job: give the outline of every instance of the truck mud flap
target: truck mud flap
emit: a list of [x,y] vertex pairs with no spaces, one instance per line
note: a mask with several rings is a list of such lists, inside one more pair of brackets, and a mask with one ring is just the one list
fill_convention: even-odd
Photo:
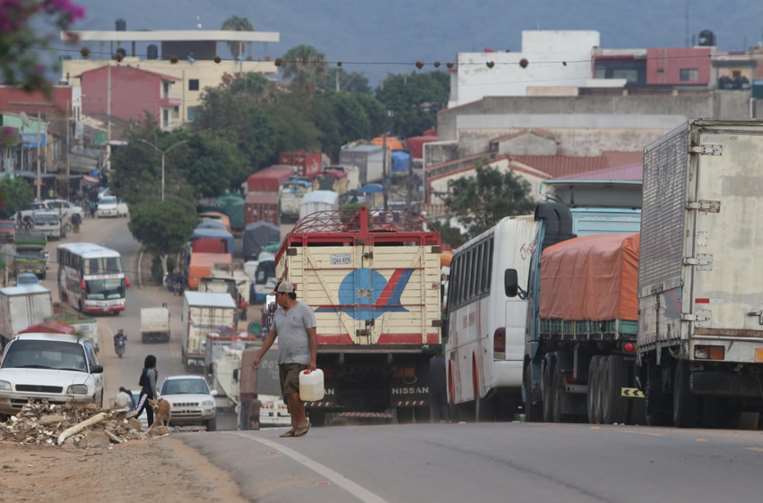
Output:
[[753,398],[763,398],[763,379],[760,375],[748,374],[737,374],[729,372],[719,371],[703,371],[692,373],[690,377],[690,390],[697,395],[724,397]]

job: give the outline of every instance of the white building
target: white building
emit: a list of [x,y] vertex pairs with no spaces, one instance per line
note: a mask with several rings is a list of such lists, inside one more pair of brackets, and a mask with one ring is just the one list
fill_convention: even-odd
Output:
[[600,34],[596,31],[522,31],[522,52],[499,52],[459,53],[457,67],[451,74],[450,108],[490,97],[507,96],[576,96],[579,88],[600,87],[624,87],[626,79],[592,79],[592,51],[600,45]]

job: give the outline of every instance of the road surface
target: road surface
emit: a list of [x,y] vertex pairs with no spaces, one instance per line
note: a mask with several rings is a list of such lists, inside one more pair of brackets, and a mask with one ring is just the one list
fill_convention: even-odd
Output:
[[313,428],[305,438],[279,439],[277,431],[182,434],[178,437],[207,456],[215,465],[230,473],[240,486],[243,496],[252,501],[303,502],[307,501],[436,502],[562,502],[567,503],[660,501],[678,503],[761,501],[763,492],[763,437],[752,431],[688,430],[637,427],[597,426],[578,424],[484,423]]

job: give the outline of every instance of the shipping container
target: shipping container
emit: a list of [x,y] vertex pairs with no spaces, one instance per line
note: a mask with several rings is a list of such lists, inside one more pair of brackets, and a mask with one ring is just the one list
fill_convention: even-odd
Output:
[[181,322],[183,326],[183,335],[181,347],[182,361],[186,367],[203,366],[206,356],[206,344],[208,336],[211,332],[235,331],[237,324],[237,307],[232,297],[226,293],[191,292],[187,290],[184,294],[184,301]]
[[247,187],[247,192],[278,192],[281,185],[290,177],[295,174],[295,169],[293,166],[281,165],[274,165],[256,172],[249,176],[246,183]]
[[220,238],[207,238],[198,238],[191,241],[191,249],[192,253],[208,253],[215,254],[228,253],[227,244],[225,240]]
[[356,166],[359,171],[359,181],[362,186],[367,183],[381,180],[384,175],[384,162],[385,152],[383,148],[375,145],[362,144],[360,145],[350,145],[342,147],[340,154],[340,164]]
[[279,155],[279,164],[284,165],[289,165],[298,167],[298,175],[311,178],[319,173],[322,167],[322,156],[321,152],[309,152],[300,150],[298,151],[293,151],[281,152]]
[[247,202],[245,207],[246,225],[262,221],[269,222],[276,225],[280,225],[280,215],[278,202],[272,203],[253,203]]

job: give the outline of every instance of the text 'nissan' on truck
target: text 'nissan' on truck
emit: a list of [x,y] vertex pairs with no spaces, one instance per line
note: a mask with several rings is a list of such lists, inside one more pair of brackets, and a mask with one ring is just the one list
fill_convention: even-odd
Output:
[[528,299],[523,389],[526,419],[554,421],[585,416],[590,422],[668,424],[679,426],[733,426],[742,411],[759,410],[763,402],[760,387],[763,357],[763,272],[756,262],[763,252],[760,183],[763,178],[763,122],[694,120],[678,128],[645,149],[641,234],[571,238],[568,209],[560,205],[541,205],[536,212],[538,230],[526,288],[513,267],[506,271],[505,286],[508,297]]
[[278,254],[276,276],[296,284],[298,298],[316,312],[318,347],[318,367],[325,371],[327,396],[319,402],[307,402],[312,424],[323,424],[328,414],[350,412],[358,416],[411,418],[429,415],[429,363],[432,355],[439,353],[441,347],[440,270],[441,241],[438,234],[422,230],[422,221],[404,221],[401,214],[370,212],[366,207],[357,210],[316,212],[301,220],[283,242]]

